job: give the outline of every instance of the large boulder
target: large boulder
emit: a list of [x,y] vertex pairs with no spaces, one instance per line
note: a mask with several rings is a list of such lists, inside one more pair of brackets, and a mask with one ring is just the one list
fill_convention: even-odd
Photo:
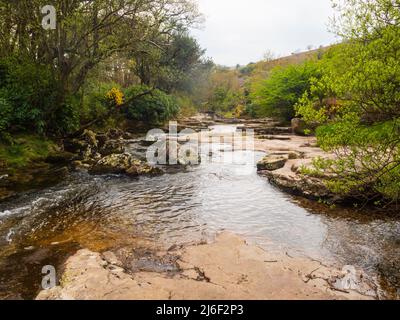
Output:
[[288,157],[276,155],[271,155],[264,157],[262,160],[257,163],[257,167],[258,171],[266,171],[264,170],[270,171],[274,171],[283,168],[288,160]]
[[108,139],[113,140],[122,139],[124,137],[125,133],[125,132],[119,129],[113,128],[112,128],[107,131],[106,135]]
[[113,154],[120,154],[124,153],[125,149],[122,141],[118,140],[109,140],[102,144],[98,151],[102,156],[107,156]]
[[271,183],[281,189],[289,193],[296,195],[300,195],[306,198],[317,200],[323,199],[333,203],[338,202],[342,202],[346,200],[337,194],[335,194],[328,189],[323,179],[304,175],[293,172],[296,169],[291,169],[293,170],[288,172],[274,171],[263,171],[262,174],[266,176]]
[[85,130],[79,139],[85,141],[87,144],[93,147],[97,147],[98,145],[97,134],[90,130]]
[[151,175],[155,175],[163,173],[159,168],[157,168],[150,166],[144,162],[134,158],[129,154],[112,154],[101,159],[94,165],[90,168],[89,172],[92,174],[126,174],[130,176]]
[[84,141],[77,139],[69,139],[64,141],[64,149],[66,152],[75,153],[79,153],[87,148],[88,144]]
[[97,134],[90,130],[85,130],[81,136],[72,140],[68,140],[64,142],[64,149],[68,152],[74,153],[78,155],[77,159],[82,161],[91,163],[96,162],[103,157],[114,154],[121,154],[125,151],[124,147],[123,142],[120,138],[122,134],[119,130],[115,129],[109,131],[105,134]]
[[64,141],[64,150],[67,152],[77,154],[79,155],[79,159],[84,160],[94,159],[98,159],[98,154],[97,149],[98,151],[99,142],[97,139],[97,134],[90,130],[85,130],[82,135],[78,138],[71,139]]
[[[195,165],[199,165],[201,162],[201,155],[199,150],[195,148],[191,148],[190,145],[182,145],[178,142],[176,145],[177,148],[176,153],[176,164],[182,166]],[[158,164],[173,164],[170,158],[170,145],[169,143],[164,145],[164,147],[159,149],[156,154],[159,159],[167,162]],[[172,150],[171,154],[175,154]]]

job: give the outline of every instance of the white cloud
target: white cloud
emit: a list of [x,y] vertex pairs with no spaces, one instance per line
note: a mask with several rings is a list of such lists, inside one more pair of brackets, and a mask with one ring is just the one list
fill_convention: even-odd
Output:
[[227,65],[246,64],[250,62],[260,60],[266,51],[270,50],[280,55],[288,55],[297,50],[305,50],[308,45],[318,46],[331,44],[336,41],[334,35],[330,34],[327,29],[329,18],[334,14],[329,0],[199,0],[200,8],[206,19],[204,30],[194,30],[193,33],[203,47],[207,49],[207,55],[213,58],[216,63]]

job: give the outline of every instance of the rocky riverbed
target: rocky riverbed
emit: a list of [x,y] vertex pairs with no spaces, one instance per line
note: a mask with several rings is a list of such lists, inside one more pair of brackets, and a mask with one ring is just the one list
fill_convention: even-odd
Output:
[[[385,281],[392,276],[390,287],[391,297],[399,277],[392,265],[398,247],[393,243],[387,253],[382,254],[382,245],[395,237],[398,223],[394,220],[381,220],[378,234],[374,226],[378,217],[371,216],[366,222],[360,214],[351,219],[341,211],[331,218],[328,213],[326,222],[311,210],[302,208],[290,198],[269,185],[269,181],[284,191],[313,199],[336,200],[321,180],[301,175],[300,167],[310,165],[315,156],[331,157],[317,147],[315,138],[291,134],[291,129],[270,119],[254,121],[208,120],[194,118],[180,123],[180,129],[191,128],[203,132],[180,137],[184,143],[190,138],[203,142],[215,137],[224,136],[213,149],[201,155],[206,161],[200,166],[190,166],[183,160],[174,166],[153,166],[148,164],[144,156],[147,149],[155,141],[147,141],[142,137],[116,130],[100,133],[87,130],[82,135],[64,141],[63,150],[46,159],[48,164],[64,171],[71,180],[52,191],[42,193],[27,202],[22,199],[20,205],[8,204],[0,214],[0,231],[5,233],[4,250],[0,250],[0,268],[12,268],[26,261],[34,262],[37,269],[46,261],[61,270],[59,287],[41,292],[37,299],[190,299],[369,299],[381,295],[380,281],[372,280],[375,273],[364,274],[362,270],[364,266],[371,270],[384,270]],[[256,136],[251,152],[241,152],[241,147],[230,148],[232,132],[252,128]],[[258,174],[255,170],[255,163],[251,162],[247,175],[243,176],[234,164],[221,162],[228,154],[256,157]],[[301,255],[285,250],[269,251],[269,242],[301,250]],[[30,298],[38,286],[39,280],[31,278],[31,287],[24,296]],[[226,229],[238,234],[224,233],[211,241],[209,236],[222,229]],[[347,282],[349,270],[341,270],[348,262],[358,268],[350,270],[350,287]],[[243,239],[256,239],[253,243],[263,243],[262,248],[246,244]],[[23,269],[20,275],[24,280],[14,279],[18,286],[26,281]],[[146,239],[144,245],[136,246],[138,239]],[[326,251],[336,256],[332,261]],[[69,256],[62,267],[58,264]],[[10,285],[3,283],[2,287],[10,289]]]

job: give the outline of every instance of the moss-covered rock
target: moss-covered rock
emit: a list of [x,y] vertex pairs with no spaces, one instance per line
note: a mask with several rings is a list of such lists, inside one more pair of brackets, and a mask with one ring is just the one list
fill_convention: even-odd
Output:
[[106,156],[114,154],[123,154],[125,149],[123,143],[119,140],[109,140],[102,144],[101,146],[98,150],[98,151],[102,156]]
[[90,168],[89,172],[96,175],[107,174],[126,174],[130,176],[151,175],[157,175],[163,173],[161,169],[150,166],[144,162],[136,159],[129,154],[113,154],[103,158]]

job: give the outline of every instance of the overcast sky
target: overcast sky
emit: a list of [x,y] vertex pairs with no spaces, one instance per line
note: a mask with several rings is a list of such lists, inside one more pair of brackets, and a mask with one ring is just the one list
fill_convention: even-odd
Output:
[[310,45],[316,47],[333,43],[336,39],[327,29],[329,18],[334,14],[329,0],[199,0],[200,10],[205,16],[206,20],[202,30],[193,30],[194,35],[203,47],[207,49],[207,56],[212,57],[215,63],[231,66],[238,64],[244,65],[250,62],[259,61],[268,49],[281,56],[289,55],[298,50],[304,51]]

